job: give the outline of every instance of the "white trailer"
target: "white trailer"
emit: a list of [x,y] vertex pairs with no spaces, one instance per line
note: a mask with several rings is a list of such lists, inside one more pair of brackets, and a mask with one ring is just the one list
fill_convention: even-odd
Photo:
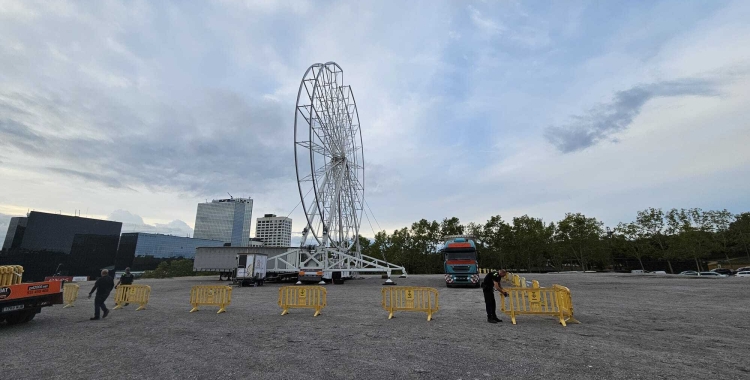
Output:
[[197,272],[218,272],[220,275],[220,280],[231,280],[234,276],[234,272],[237,267],[237,263],[236,258],[239,250],[225,249],[230,247],[201,247],[196,249],[193,270]]
[[241,253],[236,255],[236,269],[234,278],[240,287],[252,283],[257,286],[262,286],[265,281],[268,257],[264,254],[250,253]]

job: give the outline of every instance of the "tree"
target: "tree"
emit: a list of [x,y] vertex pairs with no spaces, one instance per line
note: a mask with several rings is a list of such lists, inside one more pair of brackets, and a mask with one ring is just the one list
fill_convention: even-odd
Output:
[[526,264],[527,269],[531,270],[533,266],[539,265],[543,257],[543,253],[551,237],[547,234],[550,232],[542,219],[533,218],[526,215],[513,218],[513,224],[510,230],[510,246],[514,255],[517,264]]
[[583,270],[588,270],[590,262],[595,258],[597,251],[600,251],[600,238],[603,232],[602,229],[603,223],[594,218],[588,218],[584,215],[580,213],[567,213],[564,219],[557,224],[556,240],[566,248],[579,263]]
[[730,235],[735,242],[742,247],[750,262],[750,212],[746,212],[741,214],[735,215],[735,219],[729,226]]
[[685,258],[692,258],[695,262],[698,271],[702,270],[700,260],[708,256],[711,249],[711,240],[710,235],[712,231],[710,217],[699,208],[675,210],[674,208],[667,213],[667,223],[671,231],[675,234],[674,238],[675,242],[674,247],[680,257]]
[[483,248],[482,261],[482,266],[493,268],[506,268],[506,264],[504,255],[504,251],[507,245],[508,237],[511,233],[510,228],[507,223],[503,221],[501,215],[497,215],[491,217],[484,225],[478,238]]
[[734,218],[734,215],[725,209],[720,211],[708,211],[705,213],[713,231],[712,237],[713,237],[715,244],[723,252],[728,263],[730,262],[729,253],[729,245],[731,242],[731,234],[729,230]]
[[451,218],[445,218],[442,222],[440,226],[440,232],[442,236],[456,235],[460,235],[464,234],[464,226],[460,224],[459,218],[453,217]]
[[658,250],[660,258],[667,260],[670,272],[673,274],[674,272],[672,264],[672,260],[676,258],[674,250],[670,250],[668,244],[669,233],[665,226],[665,217],[664,213],[661,209],[649,208],[637,213],[636,223],[641,228],[645,235]]
[[651,252],[651,248],[647,241],[648,237],[647,232],[642,226],[637,223],[619,223],[617,228],[615,230],[617,233],[618,238],[626,248],[626,252],[628,256],[636,258],[639,262],[641,269],[645,271],[645,269],[642,259]]

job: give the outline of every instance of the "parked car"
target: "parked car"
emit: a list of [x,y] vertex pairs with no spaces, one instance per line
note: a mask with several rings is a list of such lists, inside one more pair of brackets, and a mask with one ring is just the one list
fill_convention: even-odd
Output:
[[694,271],[684,271],[680,273],[679,274],[679,275],[692,276],[698,276],[699,274],[698,272]]
[[736,277],[750,277],[750,270],[748,271],[740,271],[736,273]]
[[743,268],[739,268],[735,271],[737,272],[748,271],[750,271],[750,267],[741,267]]
[[725,268],[716,268],[710,271],[713,272],[725,275],[730,276],[734,273],[733,272],[731,269]]
[[708,271],[710,272],[701,272],[700,271],[699,276],[705,276],[722,277],[729,277],[726,275],[714,272]]

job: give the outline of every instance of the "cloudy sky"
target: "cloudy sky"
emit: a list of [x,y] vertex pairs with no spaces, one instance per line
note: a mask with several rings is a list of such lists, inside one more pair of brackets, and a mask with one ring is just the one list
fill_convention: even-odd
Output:
[[[293,118],[298,85],[309,64],[337,61],[356,97],[362,128],[366,166],[366,199],[382,229],[393,230],[423,218],[459,217],[464,222],[483,222],[496,213],[506,218],[527,214],[550,221],[562,218],[565,212],[582,212],[610,224],[633,219],[637,210],[649,207],[695,207],[750,211],[750,1],[538,1],[423,1],[320,1],[61,1],[45,2],[0,0],[0,240],[5,233],[8,218],[32,210],[85,215],[190,232],[198,202],[226,196],[253,197],[256,217],[264,213],[289,214],[299,202],[293,155]],[[304,227],[299,207],[292,214],[295,231]],[[366,223],[362,233],[373,235]]]

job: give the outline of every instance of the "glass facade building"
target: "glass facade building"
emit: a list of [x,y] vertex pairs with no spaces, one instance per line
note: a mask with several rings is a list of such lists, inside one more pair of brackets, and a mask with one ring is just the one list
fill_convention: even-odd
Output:
[[124,233],[121,237],[115,266],[118,272],[129,266],[133,271],[153,270],[163,261],[168,261],[176,259],[194,259],[196,247],[216,247],[225,245],[223,241],[205,239],[191,238],[160,234],[140,233]]
[[194,238],[214,240],[218,240],[236,247],[244,246],[248,246],[249,242],[252,217],[253,200],[249,198],[233,198],[229,199],[214,200],[210,202],[198,204],[194,232]]

